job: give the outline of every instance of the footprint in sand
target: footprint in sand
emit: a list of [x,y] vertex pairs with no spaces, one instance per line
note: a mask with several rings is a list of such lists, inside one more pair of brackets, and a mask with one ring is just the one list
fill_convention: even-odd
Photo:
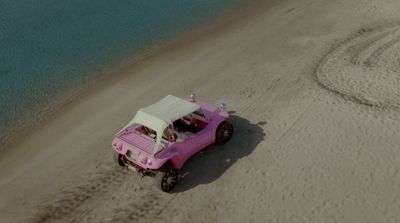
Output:
[[393,26],[372,30],[361,29],[356,36],[345,42],[333,51],[322,61],[317,70],[317,78],[323,86],[344,96],[352,98],[361,103],[374,106],[385,107],[393,107],[400,108],[400,26]]

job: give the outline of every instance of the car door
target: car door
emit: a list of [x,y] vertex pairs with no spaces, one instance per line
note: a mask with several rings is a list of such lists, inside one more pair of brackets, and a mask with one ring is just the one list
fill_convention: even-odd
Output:
[[197,133],[193,135],[196,146],[194,151],[192,152],[196,153],[200,151],[209,144],[208,142],[210,137],[209,136],[209,130],[208,132],[206,127],[205,129],[203,129]]
[[186,160],[204,148],[204,145],[206,145],[207,139],[207,133],[204,129],[188,137],[182,142],[177,143],[177,147],[179,148],[181,156]]
[[212,129],[211,125],[208,125],[204,127],[204,128],[197,132],[192,135],[188,136],[180,145],[181,154],[186,157],[186,159],[192,156],[200,151],[210,144],[212,143],[213,137],[209,134],[212,132],[211,127]]

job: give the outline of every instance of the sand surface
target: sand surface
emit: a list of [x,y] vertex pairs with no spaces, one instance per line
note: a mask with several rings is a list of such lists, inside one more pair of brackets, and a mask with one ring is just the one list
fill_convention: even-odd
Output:
[[[194,40],[185,42],[126,69],[121,74],[83,96],[66,107],[0,156],[0,222],[259,222],[400,222],[400,89],[399,42],[400,2],[396,0],[303,0],[289,0],[271,4],[266,2],[251,14]],[[153,188],[153,179],[146,177],[141,179],[136,173],[114,167],[110,143],[114,133],[127,123],[138,108],[149,104],[168,94],[185,97],[192,88],[196,90],[200,98],[216,104],[224,100],[233,114],[231,120],[237,130],[231,142],[223,146],[213,146],[189,161],[182,171],[183,178],[172,194],[163,193]]]

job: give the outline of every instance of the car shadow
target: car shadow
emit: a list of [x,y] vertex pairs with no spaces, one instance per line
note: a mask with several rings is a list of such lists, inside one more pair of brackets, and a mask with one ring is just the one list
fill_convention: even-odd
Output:
[[241,117],[232,114],[228,121],[234,125],[234,134],[231,140],[224,145],[213,145],[194,156],[189,160],[181,170],[182,177],[180,181],[176,186],[172,192],[183,192],[202,184],[207,184],[212,182],[219,178],[223,174],[238,160],[251,154],[259,143],[264,140],[265,133],[262,126],[266,124],[265,122],[259,122],[255,124],[250,123],[249,121]]

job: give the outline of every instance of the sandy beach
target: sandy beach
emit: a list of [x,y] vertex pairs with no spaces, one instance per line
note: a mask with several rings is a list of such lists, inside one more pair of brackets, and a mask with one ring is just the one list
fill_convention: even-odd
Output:
[[[400,67],[399,63],[400,41],[400,2],[393,0],[330,1],[326,0],[287,0],[273,3],[267,1],[215,28],[205,29],[188,40],[175,43],[170,47],[138,63],[123,68],[114,75],[57,112],[0,154],[0,222],[276,222],[400,222]],[[189,161],[182,170],[182,179],[172,193],[164,193],[155,189],[151,177],[142,178],[134,172],[116,167],[112,159],[111,141],[115,133],[129,121],[137,110],[154,102],[168,94],[185,97],[194,89],[200,99],[217,105],[221,100],[227,103],[236,132],[231,141],[224,146],[212,146]]]

